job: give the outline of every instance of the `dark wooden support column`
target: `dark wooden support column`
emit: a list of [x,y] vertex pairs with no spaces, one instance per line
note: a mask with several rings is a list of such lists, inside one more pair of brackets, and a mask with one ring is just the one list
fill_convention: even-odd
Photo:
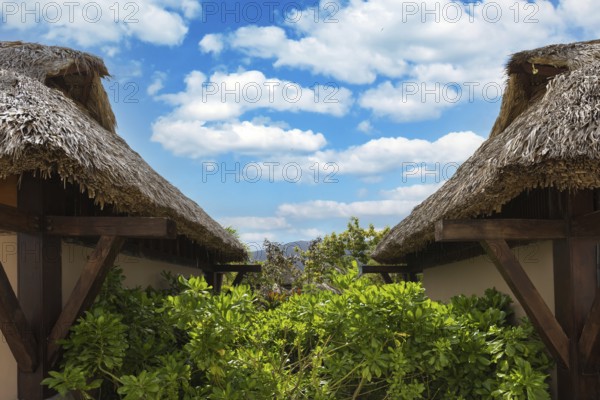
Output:
[[394,282],[393,281],[391,277],[388,273],[384,272],[380,273],[380,274],[382,278],[386,284],[390,284]]
[[[52,392],[41,385],[41,381],[46,377],[49,370],[49,365],[46,360],[47,339],[51,330],[62,309],[61,290],[61,238],[48,236],[42,233],[17,233],[18,262],[18,298],[25,317],[29,321],[33,335],[37,343],[38,367],[32,372],[18,370],[18,393],[19,399],[33,400],[40,400],[50,396]],[[20,187],[17,197],[17,206],[19,210],[36,215],[43,215],[47,213],[59,215],[64,213],[64,193],[59,181],[51,179],[45,180],[35,178],[29,174],[24,174],[21,179]]]
[[110,269],[114,263],[124,242],[124,238],[112,236],[103,236],[100,239],[94,251],[91,255],[78,280],[66,304],[52,330],[49,338],[47,356],[51,365],[54,365],[59,354],[59,346],[57,341],[65,338],[74,322],[90,307],[99,293],[103,283]]
[[223,274],[218,272],[210,271],[205,271],[204,274],[207,282],[213,289],[214,293],[219,293],[221,290],[223,278]]
[[2,264],[0,262],[0,328],[13,355],[21,371],[32,372],[37,368],[37,344],[27,321],[21,308]]
[[519,261],[504,239],[482,240],[481,244],[517,299],[523,307],[527,315],[535,327],[538,333],[557,362],[565,366],[569,364],[569,339],[537,290],[521,266]]
[[583,365],[586,370],[592,370],[597,369],[600,362],[600,293],[598,290],[595,299],[591,309],[587,317],[579,342],[579,352],[582,359]]
[[419,282],[419,279],[416,272],[409,272],[408,275],[408,281],[413,282]]
[[261,265],[257,264],[249,264],[245,265],[239,264],[223,265],[207,264],[202,267],[207,283],[213,287],[214,291],[218,293],[222,289],[223,275],[224,273],[233,272],[238,272],[232,284],[234,286],[239,285],[245,274],[250,273],[261,273]]
[[[586,236],[586,232],[590,235],[592,227],[577,217],[593,212],[593,191],[581,191],[576,193],[562,193],[556,212],[566,220],[570,228],[566,239],[555,240],[553,247],[555,294],[555,313],[556,317],[569,337],[570,363],[568,369],[558,367],[558,394],[560,399],[595,399],[600,398],[600,393],[598,389],[598,374],[589,374],[584,368],[586,361],[580,352],[580,339],[597,291],[596,256],[596,246],[597,240]],[[584,346],[592,344],[583,338]]]

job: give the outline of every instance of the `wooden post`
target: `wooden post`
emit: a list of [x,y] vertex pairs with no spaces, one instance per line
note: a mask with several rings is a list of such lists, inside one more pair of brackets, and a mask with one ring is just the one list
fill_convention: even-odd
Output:
[[[47,340],[49,333],[61,311],[61,238],[56,236],[51,237],[41,233],[17,233],[18,262],[18,298],[25,317],[29,322],[37,344],[38,365],[34,372],[18,371],[18,393],[19,399],[28,400],[40,400],[50,396],[52,392],[41,385],[41,381],[47,376],[49,366],[46,357]],[[49,213],[60,215],[64,213],[64,204],[61,187],[58,180],[44,180],[36,178],[29,174],[24,174],[21,179],[21,184],[17,196],[17,206],[20,210],[38,215]]]
[[[597,291],[596,260],[596,239],[581,237],[573,237],[571,232],[568,232],[567,238],[554,241],[553,249],[554,263],[555,307],[555,315],[569,338],[569,346],[570,362],[568,368],[558,368],[558,398],[563,399],[600,399],[600,392],[598,388],[598,374],[587,374],[584,368],[586,361],[581,355],[578,346],[581,335]],[[558,210],[569,224],[577,216],[593,212],[593,191],[581,191],[576,193],[564,193]]]
[[221,272],[209,271],[205,271],[204,273],[207,283],[212,287],[214,292],[216,293],[220,293],[222,287],[223,277],[223,273]]
[[225,265],[205,264],[202,268],[207,283],[212,286],[215,293],[219,293],[221,291],[224,274],[230,272],[238,272],[231,286],[236,286],[240,284],[245,274],[250,273],[261,273],[261,265],[256,264],[244,265],[237,264],[231,265]]

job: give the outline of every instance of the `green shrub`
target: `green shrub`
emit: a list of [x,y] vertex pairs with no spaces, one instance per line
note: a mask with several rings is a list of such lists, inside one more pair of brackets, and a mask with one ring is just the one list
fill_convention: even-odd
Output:
[[234,288],[230,292],[214,295],[203,279],[179,279],[178,290],[163,292],[122,289],[118,270],[112,273],[94,307],[81,318],[63,343],[64,355],[60,369],[52,372],[44,383],[60,392],[76,391],[88,398],[105,399],[321,399],[548,399],[547,374],[551,364],[542,344],[527,321],[517,326],[511,325],[510,298],[491,289],[482,297],[457,297],[447,304],[430,301],[419,283],[374,284],[351,271],[345,274],[331,274],[330,283],[335,289],[291,295],[271,309],[259,306],[254,293],[247,287]]

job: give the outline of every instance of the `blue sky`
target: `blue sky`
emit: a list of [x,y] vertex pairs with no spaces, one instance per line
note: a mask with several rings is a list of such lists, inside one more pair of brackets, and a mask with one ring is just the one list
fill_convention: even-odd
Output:
[[3,40],[20,40],[72,47],[102,56],[113,76],[105,85],[119,122],[118,133],[160,173],[198,203],[221,224],[237,228],[243,241],[257,248],[264,238],[283,242],[308,239],[344,228],[351,215],[379,227],[396,224],[445,180],[485,140],[499,110],[501,89],[505,79],[503,67],[512,53],[553,43],[595,39],[600,31],[600,16],[592,0],[537,1],[501,0],[480,2],[375,0],[367,1],[234,1],[158,0],[67,2],[45,1],[2,2],[0,30]]

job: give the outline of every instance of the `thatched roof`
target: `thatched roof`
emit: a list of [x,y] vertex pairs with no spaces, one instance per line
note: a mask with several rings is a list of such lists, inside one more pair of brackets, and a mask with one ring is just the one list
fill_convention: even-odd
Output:
[[499,115],[489,137],[440,189],[415,208],[410,215],[391,230],[374,252],[373,258],[379,262],[392,263],[402,261],[407,254],[418,252],[434,241],[434,223],[444,219],[473,218],[499,212],[503,205],[528,189],[549,187],[574,190],[600,187],[600,40],[562,45],[554,45],[515,54],[507,65],[508,79]]
[[242,245],[204,212],[200,207],[157,173],[115,133],[115,118],[100,80],[109,74],[101,59],[84,53],[64,48],[16,42],[0,42],[0,178],[31,171],[44,177],[56,174],[64,181],[76,184],[100,205],[111,204],[119,211],[133,215],[169,217],[176,221],[179,232],[209,249],[216,261],[229,261],[241,259],[244,253]]

